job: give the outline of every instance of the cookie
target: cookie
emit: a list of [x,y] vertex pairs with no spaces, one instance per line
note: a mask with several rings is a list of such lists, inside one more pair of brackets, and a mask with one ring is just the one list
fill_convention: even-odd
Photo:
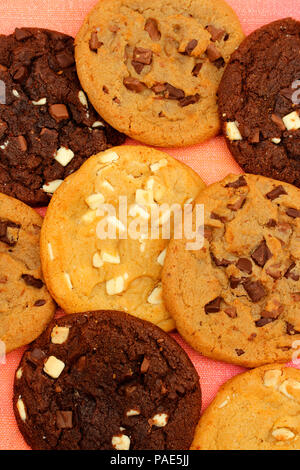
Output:
[[149,323],[135,318],[122,312],[99,311],[66,316],[53,322],[42,336],[34,343],[24,355],[15,376],[14,399],[14,409],[19,427],[26,441],[33,449],[50,450],[113,450],[188,449],[191,444],[196,426],[200,416],[201,394],[198,375],[187,355],[175,341],[160,329]]
[[215,399],[205,412],[200,420],[191,449],[196,450],[300,450],[300,396],[299,392],[300,386],[300,370],[293,368],[287,368],[278,364],[271,364],[243,373],[230,380],[221,387]]
[[30,206],[47,205],[52,194],[64,178],[79,168],[84,161],[93,154],[124,142],[124,137],[105,123],[92,107],[81,87],[76,72],[74,53],[73,38],[60,33],[42,29],[18,28],[9,36],[0,35],[0,183],[0,191],[21,200]]
[[233,55],[227,67],[220,85],[218,95],[219,112],[223,130],[229,148],[235,158],[244,170],[249,173],[260,174],[290,183],[300,187],[300,57],[299,53],[300,45],[300,22],[289,18],[277,21],[265,26],[248,36]]
[[230,175],[221,182],[212,185],[200,193],[194,204],[204,204],[204,236],[203,247],[189,247],[186,240],[172,240],[168,249],[162,276],[163,296],[168,310],[174,318],[179,332],[196,350],[211,358],[248,367],[253,367],[273,362],[285,362],[292,358],[294,340],[300,340],[300,190],[293,186],[260,176],[250,175],[236,176]]
[[40,262],[39,243],[42,218],[32,209],[21,202],[0,193],[0,342],[4,343],[7,352],[29,343],[38,337],[43,331],[55,313],[55,306],[43,282]]
[[217,111],[216,94],[225,66],[233,52],[244,38],[236,13],[222,0],[203,0],[195,2],[173,0],[166,3],[161,0],[101,0],[88,15],[76,39],[75,54],[79,78],[93,105],[109,123],[122,132],[142,142],[155,146],[174,147],[195,144],[214,136],[219,132],[220,124]]
[[[173,223],[172,204],[179,204],[180,209],[184,203],[196,197],[204,185],[198,175],[188,167],[162,152],[141,146],[121,146],[99,154],[91,158],[58,189],[50,203],[43,227],[41,239],[41,255],[44,275],[48,288],[60,306],[68,313],[96,310],[96,309],[121,310],[155,323],[166,331],[174,328],[174,323],[166,310],[161,297],[161,272],[167,245],[172,233]],[[170,234],[163,238],[162,226],[170,225]],[[110,204],[107,210],[103,204]],[[152,230],[155,221],[157,229]]]

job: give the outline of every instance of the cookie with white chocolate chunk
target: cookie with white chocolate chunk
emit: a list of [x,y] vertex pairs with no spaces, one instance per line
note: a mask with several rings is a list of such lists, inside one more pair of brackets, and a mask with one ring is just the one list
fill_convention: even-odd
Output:
[[191,450],[300,450],[300,370],[293,368],[287,368],[278,364],[271,364],[243,373],[230,380],[222,386],[214,400],[204,413],[197,428]]
[[27,443],[35,450],[140,450],[189,449],[201,411],[201,393],[198,374],[185,352],[172,338],[154,325],[121,312],[99,311],[64,316],[52,322],[42,336],[35,341],[25,353],[16,372],[14,388],[14,409],[18,425]]
[[[49,289],[59,305],[68,313],[93,310],[101,308],[122,310],[157,324],[166,331],[174,328],[174,323],[164,306],[161,296],[161,274],[166,248],[174,229],[172,205],[177,204],[177,208],[194,199],[204,187],[202,180],[193,170],[166,154],[154,149],[138,146],[121,146],[106,151],[90,158],[75,174],[70,176],[60,187],[54,195],[49,206],[43,226],[41,241],[41,254],[44,276]],[[161,231],[170,223],[170,233]]]

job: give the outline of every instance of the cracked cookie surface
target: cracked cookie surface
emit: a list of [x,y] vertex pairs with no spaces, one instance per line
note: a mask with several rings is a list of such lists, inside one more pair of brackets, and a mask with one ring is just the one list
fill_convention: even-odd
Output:
[[204,413],[197,428],[191,450],[299,450],[300,446],[300,371],[294,368],[287,368],[278,364],[271,364],[243,373],[233,378],[222,386],[213,402]]
[[291,359],[293,351],[293,342],[300,339],[300,190],[291,185],[260,176],[251,175],[231,176],[220,182],[212,185],[201,192],[194,204],[204,204],[204,243],[202,248],[192,251],[186,249],[187,240],[172,240],[168,249],[162,274],[163,296],[167,309],[173,317],[180,334],[197,350],[210,358],[251,367],[273,362],[283,362]]
[[254,32],[244,40],[238,49],[232,56],[224,74],[218,92],[219,113],[224,134],[229,148],[236,160],[247,173],[261,174],[265,176],[284,181],[300,187],[300,57],[299,53],[300,45],[300,22],[289,18],[271,23]]
[[69,315],[52,322],[45,332],[24,354],[16,374],[14,392],[14,409],[19,427],[28,444],[34,449],[57,450],[114,450],[189,449],[201,411],[201,394],[198,374],[183,349],[170,337],[160,329],[151,324],[120,312],[101,311]]
[[179,2],[172,0],[165,2],[158,0],[102,0],[88,15],[76,39],[75,53],[78,72],[81,82],[94,106],[111,125],[130,136],[151,145],[174,147],[198,143],[216,135],[220,128],[216,100],[216,92],[226,64],[232,53],[238,46],[244,37],[237,17],[231,8],[222,0],[212,2],[207,0],[195,1],[186,0]]
[[0,193],[0,339],[4,344],[7,352],[29,343],[40,335],[55,313],[55,306],[43,281],[40,262],[39,244],[42,219],[34,210],[17,200]]
[[0,35],[0,103],[0,191],[10,196],[15,197],[32,206],[47,205],[52,194],[64,178],[79,168],[86,159],[96,153],[123,142],[125,138],[105,123],[91,105],[81,87],[77,76],[75,64],[73,38],[61,33],[42,29],[26,28],[17,28],[14,33],[8,36]]
[[[120,146],[107,151],[90,158],[76,174],[70,176],[61,186],[54,195],[49,206],[43,226],[41,241],[41,255],[44,274],[48,288],[60,306],[68,313],[93,310],[101,308],[122,310],[152,322],[166,330],[174,329],[174,323],[164,306],[161,296],[161,273],[168,242],[173,233],[173,213],[169,211],[173,204],[178,204],[180,208],[186,203],[195,198],[205,186],[199,176],[191,169],[163,152],[149,148],[138,146]],[[167,229],[170,222],[170,231],[163,239],[163,226]],[[157,228],[150,234],[155,222]],[[104,204],[111,204],[106,210]],[[169,203],[170,208],[162,206]]]

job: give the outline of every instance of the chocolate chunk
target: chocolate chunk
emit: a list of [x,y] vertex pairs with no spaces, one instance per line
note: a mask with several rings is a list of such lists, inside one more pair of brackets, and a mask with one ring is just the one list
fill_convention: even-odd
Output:
[[69,113],[67,107],[63,104],[56,104],[49,106],[49,111],[51,116],[58,122],[65,120],[69,118]]
[[215,67],[216,65],[217,69],[220,69],[224,67],[225,65],[225,61],[222,56],[221,58],[220,56],[220,58],[216,60],[213,63]]
[[280,185],[276,187],[273,190],[266,194],[266,197],[272,201],[282,195],[288,195],[283,187],[283,186]]
[[97,32],[92,32],[91,37],[89,43],[89,47],[91,51],[96,52],[98,51],[98,47],[99,49],[103,44],[103,43],[99,41],[98,37]]
[[158,83],[156,84],[151,88],[154,93],[157,94],[163,93],[166,89],[166,85],[161,83]]
[[145,88],[145,86],[143,83],[136,79],[132,77],[125,77],[123,81],[124,86],[131,91],[138,93],[142,92]]
[[236,289],[240,284],[242,281],[242,279],[238,278],[233,277],[235,276],[231,276],[229,282],[230,280],[230,286],[232,289]]
[[[0,219],[0,242],[2,242],[8,245],[9,246],[15,246],[18,240],[18,238],[19,230],[21,226],[20,225],[15,223],[8,220],[6,220]],[[13,229],[14,230],[9,230],[9,229]]]
[[285,278],[294,280],[295,282],[299,281],[300,277],[300,276],[292,272],[295,267],[296,267],[296,263],[294,261],[289,267],[284,276]]
[[34,348],[33,350],[28,352],[26,355],[27,360],[34,364],[35,365],[37,365],[40,361],[45,359],[46,355],[42,350],[38,348]]
[[27,146],[27,142],[25,138],[23,137],[25,136],[18,136],[17,138],[19,147],[22,152],[26,152],[28,147]]
[[199,42],[195,39],[192,39],[187,45],[185,49],[185,54],[190,55],[195,48],[197,47],[198,43]]
[[145,356],[141,365],[140,370],[141,374],[146,374],[149,369],[150,365],[150,361]]
[[294,208],[288,208],[286,212],[287,215],[292,218],[299,218],[300,216],[300,210],[298,210]]
[[241,258],[237,261],[236,265],[238,269],[242,271],[248,273],[246,274],[251,274],[252,272],[252,264],[250,260],[246,258]]
[[28,76],[28,71],[26,67],[24,66],[19,66],[15,72],[13,76],[14,81],[21,83],[25,81]]
[[260,319],[255,322],[256,327],[262,327],[266,325],[275,321],[275,320],[271,318],[261,317]]
[[300,334],[300,332],[295,329],[294,325],[290,324],[292,323],[286,322],[286,331],[288,335],[293,335]]
[[151,50],[142,48],[143,47],[135,47],[133,53],[133,61],[146,65],[150,65],[152,62],[152,55],[153,55]]
[[186,97],[184,91],[173,86],[168,83],[165,84],[166,89],[164,93],[164,97],[168,99],[175,100],[181,100]]
[[206,27],[207,31],[211,34],[211,39],[213,42],[218,41],[222,39],[226,33],[227,32],[223,29],[218,28],[213,25],[209,25]]
[[201,69],[203,65],[203,63],[197,63],[194,67],[192,71],[192,75],[197,77],[198,76]]
[[241,355],[245,354],[245,351],[241,349],[235,349],[237,356],[241,356]]
[[281,272],[279,268],[280,268],[280,265],[272,265],[274,266],[270,266],[267,270],[266,268],[266,273],[271,277],[276,280],[280,279],[281,277]]
[[185,107],[190,105],[193,104],[197,103],[200,99],[200,95],[198,94],[195,95],[187,96],[184,98],[179,100],[179,104],[181,107]]
[[272,254],[267,245],[265,240],[264,239],[261,243],[252,254],[251,257],[255,262],[258,266],[263,267],[266,263],[272,256]]
[[248,338],[248,341],[253,341],[257,336],[257,334],[256,333],[252,333]]
[[237,211],[243,207],[246,201],[246,197],[241,197],[233,204],[228,204],[227,206],[230,210],[235,211]]
[[62,411],[58,410],[57,412],[56,410],[56,422],[58,429],[70,429],[73,427],[72,423],[73,415],[72,411]]
[[230,307],[225,308],[224,311],[230,318],[236,318],[237,316],[237,312],[235,307],[230,306]]
[[257,302],[267,295],[267,292],[266,292],[264,287],[260,281],[255,281],[247,280],[247,281],[243,283],[243,285],[252,302]]
[[206,53],[210,62],[214,62],[220,58],[222,57],[220,52],[216,47],[214,44],[210,43],[207,48],[206,51]]
[[211,257],[215,264],[219,267],[228,267],[231,263],[231,261],[225,259],[219,260],[211,251]]
[[238,180],[235,181],[227,184],[225,187],[232,188],[236,189],[242,187],[247,186],[247,182],[244,176],[240,176],[238,179]]
[[221,216],[217,214],[214,212],[212,212],[210,216],[211,219],[218,220],[222,222],[222,223],[226,223],[227,221],[226,217]]
[[22,29],[16,28],[15,31],[15,37],[17,41],[22,41],[26,39],[27,39],[32,36],[31,32],[23,28]]
[[36,279],[36,278],[32,276],[27,274],[23,274],[21,277],[24,281],[26,285],[39,289],[41,289],[42,288],[44,284],[43,283],[40,279]]
[[276,220],[272,219],[271,219],[267,222],[266,226],[269,228],[273,228],[277,226],[277,224]]
[[144,64],[137,62],[136,62],[132,60],[131,63],[136,72],[136,73],[140,74],[144,68]]
[[161,34],[158,28],[158,22],[154,19],[150,18],[146,21],[145,25],[144,30],[147,31],[150,37],[153,41],[159,41],[161,37]]
[[47,302],[43,299],[39,299],[41,300],[37,300],[34,305],[36,307],[40,307],[45,305],[46,303]]
[[285,131],[286,129],[284,124],[281,118],[278,116],[274,114],[272,114],[271,119],[282,131]]
[[74,65],[75,59],[74,60],[74,55],[64,51],[62,51],[56,55],[56,59],[60,67],[64,69],[65,68],[67,68],[73,65]]
[[206,314],[210,314],[219,312],[221,307],[221,303],[223,299],[220,297],[218,297],[205,305],[205,312]]

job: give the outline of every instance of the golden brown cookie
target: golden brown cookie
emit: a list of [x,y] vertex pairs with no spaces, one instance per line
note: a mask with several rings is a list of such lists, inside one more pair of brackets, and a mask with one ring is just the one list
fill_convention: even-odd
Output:
[[34,210],[17,200],[0,193],[0,341],[4,343],[7,352],[29,343],[38,337],[43,331],[55,312],[55,306],[44,284],[40,264],[39,242],[42,219]]
[[191,251],[186,249],[187,240],[173,240],[169,245],[163,271],[163,295],[167,308],[173,317],[180,334],[199,352],[214,359],[251,367],[273,362],[283,362],[291,359],[293,342],[300,339],[300,190],[294,186],[263,177],[251,175],[231,176],[207,188],[200,194],[194,204],[204,204],[204,247]]
[[[204,185],[199,176],[192,170],[166,154],[153,149],[139,146],[123,146],[114,148],[90,158],[74,176],[70,176],[55,194],[48,209],[43,227],[41,241],[41,253],[44,275],[49,289],[58,303],[67,313],[89,311],[99,309],[122,310],[155,323],[165,330],[174,329],[174,323],[165,308],[161,296],[161,272],[167,245],[172,232],[168,238],[162,239],[162,224],[172,223],[173,215],[162,204],[178,204],[180,208],[186,202],[196,197]],[[158,222],[158,232],[151,240],[150,222]],[[152,216],[152,210],[159,209],[157,216]],[[103,204],[111,205],[105,210]]]
[[166,3],[161,0],[101,0],[88,15],[77,37],[75,54],[79,78],[93,105],[109,123],[119,130],[138,140],[152,145],[172,147],[198,143],[216,135],[220,127],[217,109],[216,94],[225,66],[233,52],[244,38],[237,16],[224,0],[179,1],[173,0]]
[[300,370],[293,368],[287,368],[278,364],[272,364],[255,369],[239,375],[230,380],[222,386],[213,402],[204,413],[198,425],[191,449],[196,450],[300,450]]

